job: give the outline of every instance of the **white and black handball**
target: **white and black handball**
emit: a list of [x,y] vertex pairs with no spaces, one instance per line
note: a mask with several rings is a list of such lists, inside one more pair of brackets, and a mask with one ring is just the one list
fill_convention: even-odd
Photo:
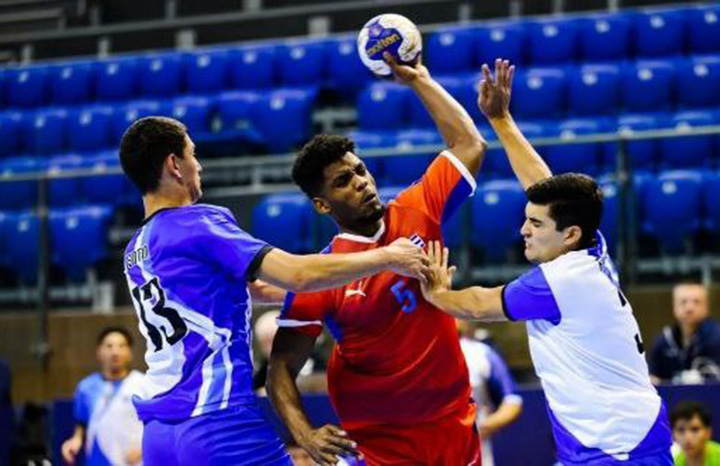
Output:
[[383,78],[391,78],[392,70],[383,59],[384,52],[388,52],[399,64],[414,65],[421,56],[422,46],[422,37],[416,25],[406,17],[396,14],[381,14],[368,21],[361,30],[358,36],[358,51],[363,64],[376,75]]

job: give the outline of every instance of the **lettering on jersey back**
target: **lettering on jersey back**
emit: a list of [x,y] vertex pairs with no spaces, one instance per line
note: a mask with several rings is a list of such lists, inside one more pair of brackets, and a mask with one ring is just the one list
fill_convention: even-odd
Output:
[[143,246],[130,252],[131,253],[126,254],[124,263],[125,267],[125,271],[127,271],[133,267],[141,262],[145,261],[149,256],[149,251],[147,245],[143,245]]

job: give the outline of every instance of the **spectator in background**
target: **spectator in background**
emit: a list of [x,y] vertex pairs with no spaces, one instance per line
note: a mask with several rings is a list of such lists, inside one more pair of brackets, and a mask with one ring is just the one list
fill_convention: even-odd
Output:
[[0,465],[8,465],[10,460],[10,453],[14,436],[14,414],[11,399],[11,374],[9,368],[4,360],[0,360],[0,431],[3,435],[0,435]]
[[134,465],[141,464],[142,426],[132,402],[132,396],[137,393],[142,379],[142,373],[131,369],[132,357],[132,338],[128,331],[119,327],[108,327],[101,332],[97,341],[97,357],[100,364],[100,371],[92,374],[79,383],[74,395],[74,413],[76,424],[74,435],[63,443],[61,451],[64,461],[69,464],[74,464],[84,445],[87,466],[112,465]]
[[661,382],[684,383],[697,383],[720,380],[720,323],[708,317],[708,290],[700,283],[680,283],[673,288],[673,311],[676,321],[674,325],[665,327],[654,343],[650,357],[650,373],[655,385]]
[[[670,414],[674,440],[676,444],[673,449],[675,466],[720,466],[720,444],[710,440],[712,436],[712,420],[709,411],[705,405],[692,401],[682,401]],[[677,446],[680,451],[675,452]]]
[[482,466],[490,466],[494,464],[490,440],[493,435],[516,420],[522,412],[522,399],[517,393],[515,383],[505,363],[495,350],[486,344],[473,338],[473,328],[468,322],[456,319],[456,323],[460,337],[460,344],[467,363],[474,397],[478,404],[477,424],[482,442]]

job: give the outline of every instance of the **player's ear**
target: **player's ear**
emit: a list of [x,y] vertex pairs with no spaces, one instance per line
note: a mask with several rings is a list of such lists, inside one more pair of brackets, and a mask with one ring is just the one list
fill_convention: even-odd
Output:
[[564,244],[570,247],[571,250],[574,250],[581,241],[582,239],[582,230],[578,225],[574,225],[567,227],[564,231]]
[[328,202],[324,199],[317,197],[316,197],[312,199],[313,205],[317,213],[321,214],[322,215],[328,214],[330,211],[330,206]]
[[182,177],[180,170],[178,158],[176,155],[171,153],[165,160],[165,167],[168,171],[174,178],[181,179]]

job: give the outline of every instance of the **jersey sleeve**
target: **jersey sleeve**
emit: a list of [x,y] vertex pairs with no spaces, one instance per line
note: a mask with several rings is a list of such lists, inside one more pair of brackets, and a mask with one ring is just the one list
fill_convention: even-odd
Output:
[[502,300],[503,310],[507,318],[512,321],[523,321],[541,319],[547,320],[556,325],[560,323],[561,313],[551,289],[540,267],[535,267],[507,285],[502,289]]
[[332,296],[330,291],[299,293],[288,292],[282,309],[277,321],[278,327],[293,328],[300,332],[316,338],[321,332],[324,324],[325,317],[332,311]]
[[73,415],[76,424],[80,424],[87,427],[90,417],[90,407],[88,404],[88,400],[83,389],[83,383],[79,384],[74,393],[73,402]]
[[200,218],[201,226],[200,245],[202,254],[214,263],[224,273],[228,275],[233,279],[240,282],[253,281],[265,255],[273,248],[265,242],[255,238],[241,229],[238,225],[230,212],[218,209],[208,211],[208,214]]
[[488,357],[490,364],[490,372],[487,383],[489,396],[496,407],[503,403],[522,404],[522,399],[517,391],[516,385],[506,364],[497,352],[491,348],[488,349]]
[[413,206],[425,212],[438,224],[442,224],[452,217],[464,200],[468,197],[472,196],[476,188],[476,181],[470,172],[459,159],[447,149],[435,158],[419,182],[400,193],[396,200],[399,204]]

